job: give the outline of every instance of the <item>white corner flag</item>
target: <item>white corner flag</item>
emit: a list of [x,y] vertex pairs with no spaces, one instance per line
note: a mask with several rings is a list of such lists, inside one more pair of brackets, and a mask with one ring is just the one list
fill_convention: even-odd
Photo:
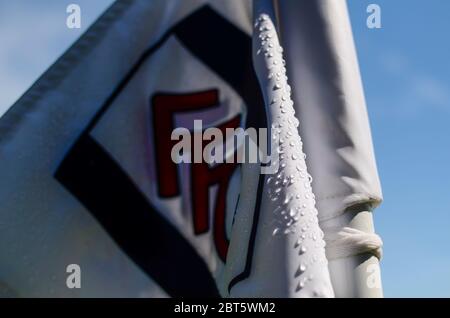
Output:
[[[369,263],[378,267],[381,242],[372,229],[371,210],[382,200],[372,147],[370,132],[345,3],[341,0],[293,1],[117,0],[98,20],[0,119],[0,296],[49,297],[294,297],[379,296],[364,290],[365,275],[352,272],[355,255],[366,255]],[[244,128],[268,129],[268,139],[277,141],[275,171],[263,175],[263,163],[176,163],[172,160],[173,130],[183,128],[195,136],[213,127],[224,133],[228,129]],[[79,269],[80,282],[68,284],[69,268]],[[358,287],[358,291],[346,287],[345,280]],[[202,120],[202,129],[195,124]]]

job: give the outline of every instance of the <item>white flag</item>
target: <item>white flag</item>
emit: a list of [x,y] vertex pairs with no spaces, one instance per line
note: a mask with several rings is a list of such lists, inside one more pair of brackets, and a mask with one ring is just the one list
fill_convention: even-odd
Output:
[[[370,136],[358,74],[328,74],[304,46],[308,36],[290,25],[295,15],[282,5],[277,19],[266,3],[256,4],[254,14],[251,1],[172,1],[120,0],[115,3],[33,86],[0,120],[0,283],[0,292],[21,296],[98,297],[263,296],[282,297],[333,296],[320,221],[330,219],[357,203],[377,203],[381,197],[371,146]],[[275,175],[263,175],[259,164],[218,163],[176,164],[172,159],[172,132],[181,126],[196,134],[215,126],[224,132],[228,128],[269,128],[269,139],[276,130],[293,138],[284,145],[294,144],[279,161],[280,169]],[[279,82],[265,79],[270,75],[264,64],[273,61],[269,53],[257,54],[257,45],[269,49],[269,41],[261,42],[267,27],[272,28],[273,47],[285,47],[275,54],[289,77]],[[286,117],[272,105],[272,97],[286,99],[290,131],[282,128],[274,116]],[[69,274],[66,270],[72,263],[80,266],[80,288],[71,288],[65,283]],[[278,83],[282,89],[288,95],[269,92],[268,87]],[[333,69],[333,57],[323,56],[323,63]],[[342,86],[329,86],[337,79],[342,79]],[[203,126],[199,131],[194,120],[202,120]],[[349,60],[349,70],[353,73],[355,61]],[[317,195],[318,218],[312,191]],[[337,43],[344,35],[337,31]],[[307,172],[313,175],[313,188]]]

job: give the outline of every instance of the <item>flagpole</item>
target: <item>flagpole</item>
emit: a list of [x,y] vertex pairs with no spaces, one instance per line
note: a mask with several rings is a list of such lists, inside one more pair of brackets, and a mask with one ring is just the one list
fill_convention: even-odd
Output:
[[330,229],[337,229],[349,228],[361,231],[360,237],[355,240],[350,240],[347,238],[343,238],[342,245],[338,251],[345,251],[347,256],[339,255],[331,249],[339,249],[335,246],[327,246],[327,255],[329,263],[329,269],[332,282],[336,297],[378,298],[383,297],[380,266],[381,251],[365,247],[366,251],[358,245],[358,240],[372,234],[377,237],[374,230],[373,217],[370,207],[358,206],[353,208],[350,208],[340,216],[320,223],[322,229],[325,233],[325,238],[328,245],[330,241],[326,238],[330,235]]

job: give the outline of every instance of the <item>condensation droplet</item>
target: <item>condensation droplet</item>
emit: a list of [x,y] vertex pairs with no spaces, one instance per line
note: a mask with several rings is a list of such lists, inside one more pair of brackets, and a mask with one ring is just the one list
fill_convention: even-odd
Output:
[[294,217],[297,213],[292,207],[289,211],[289,215],[292,217]]
[[287,204],[291,201],[292,197],[288,195],[287,195],[284,201],[283,200],[283,204]]

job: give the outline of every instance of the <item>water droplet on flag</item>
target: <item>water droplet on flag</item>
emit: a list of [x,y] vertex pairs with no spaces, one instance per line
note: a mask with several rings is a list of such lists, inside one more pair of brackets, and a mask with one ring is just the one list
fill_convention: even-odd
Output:
[[292,197],[291,198],[288,194],[283,202],[284,205],[285,203],[285,205],[289,203],[291,201]]
[[292,218],[293,217],[297,214],[295,210],[292,208],[289,210],[289,214]]

